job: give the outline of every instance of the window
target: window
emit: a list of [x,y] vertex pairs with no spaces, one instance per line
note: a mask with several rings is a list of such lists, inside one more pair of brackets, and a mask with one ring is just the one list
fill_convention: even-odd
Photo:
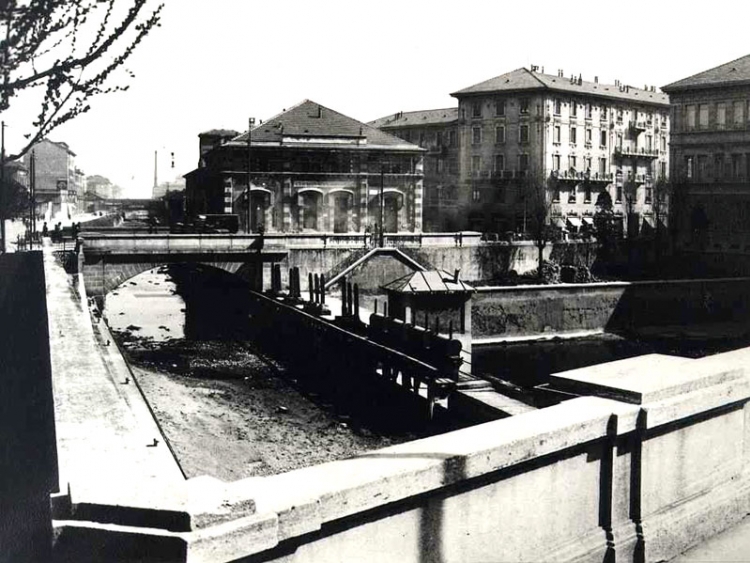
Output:
[[585,131],[585,141],[586,145],[590,146],[592,142],[592,129],[588,127]]
[[571,155],[568,157],[569,169],[569,170],[574,171],[576,170],[576,160],[577,160],[575,155]]
[[591,119],[592,117],[592,105],[590,104],[586,104],[585,109],[585,118],[587,119]]
[[707,155],[697,155],[697,164],[694,175],[695,179],[700,180],[707,178],[707,167],[708,159]]
[[647,135],[646,138],[646,147],[647,151],[651,151],[653,148],[653,138],[651,135]]
[[741,155],[737,154],[733,154],[731,157],[732,161],[732,177],[736,179],[740,178],[742,174],[741,161]]
[[620,108],[618,108],[616,114],[616,120],[621,123],[623,120],[623,110]]
[[474,126],[476,127],[472,127],[472,144],[477,145],[477,144],[481,144],[482,136],[482,128],[479,126]]
[[717,105],[717,111],[716,116],[717,128],[722,129],[726,128],[726,103],[720,101]]
[[448,169],[450,174],[457,174],[458,172],[458,164],[456,159],[449,159],[448,164]]
[[709,108],[708,104],[700,104],[698,112],[699,123],[698,121],[699,128],[704,129],[708,128],[709,118]]
[[577,202],[576,191],[576,186],[574,185],[573,187],[572,185],[568,194],[568,203],[574,204]]
[[480,171],[481,169],[481,156],[477,155],[473,155],[475,156],[472,156],[472,172],[476,173]]
[[519,131],[519,142],[522,143],[528,143],[529,141],[529,126],[527,125],[521,125]]
[[505,143],[505,126],[497,126],[495,131],[496,135],[496,136],[495,140],[496,144],[500,144]]
[[589,182],[584,182],[584,203],[591,203],[591,186]]
[[570,143],[572,144],[576,144],[577,142],[577,127],[574,126],[570,128]]
[[553,189],[552,197],[552,201],[556,203],[560,201],[560,193],[559,184],[556,184]]
[[623,146],[623,138],[622,134],[619,134],[618,132],[616,140],[617,142],[617,148],[621,150],[622,150]]
[[521,99],[520,102],[520,110],[519,110],[521,115],[528,115],[529,113],[529,100],[527,99]]
[[474,118],[478,118],[482,116],[481,106],[481,102],[473,102],[472,107],[472,117]]
[[527,154],[522,154],[518,155],[518,167],[519,171],[527,171],[529,166],[529,158]]
[[652,202],[653,188],[652,186],[648,185],[647,185],[645,189],[645,202],[646,204],[650,204]]
[[714,179],[720,179],[724,177],[724,158],[723,154],[715,154],[714,157]]
[[741,101],[734,101],[733,106],[733,122],[735,126],[742,126],[744,123],[744,103]]
[[506,113],[505,112],[505,100],[499,99],[495,101],[495,115],[499,117],[504,117]]
[[607,159],[605,158],[600,158],[599,161],[599,173],[601,177],[602,177],[606,176],[607,172]]
[[442,174],[444,171],[444,161],[442,158],[438,158],[437,161],[437,172],[438,174]]
[[575,101],[571,101],[570,109],[570,113],[571,117],[577,117],[577,104]]
[[584,160],[585,172],[590,173],[592,165],[592,158],[590,157],[585,157]]
[[661,136],[660,141],[660,148],[662,152],[666,152],[667,148],[666,147],[667,140],[665,136]]
[[556,125],[555,127],[554,125],[553,136],[553,142],[556,144],[560,144],[561,140],[561,127]]
[[504,156],[505,155],[499,154],[495,156],[495,171],[498,172],[502,172],[505,168]]
[[607,132],[605,131],[601,131],[600,134],[600,147],[602,148],[606,148],[607,142]]
[[561,113],[561,108],[562,104],[560,99],[556,98],[554,101],[554,115],[558,115],[558,117]]
[[622,202],[623,194],[623,189],[622,185],[617,185],[616,188],[615,201],[616,203],[620,203]]
[[407,130],[403,132],[402,137],[406,142],[410,142],[411,140],[411,132],[408,130]]
[[602,106],[600,110],[600,120],[604,121],[606,120],[608,116],[608,112],[607,107]]
[[688,130],[694,129],[696,126],[696,105],[688,105],[685,107],[686,121],[686,125]]
[[440,147],[441,146],[443,145],[443,137],[442,132],[438,131],[437,133],[436,131],[436,146]]
[[479,189],[475,188],[472,192],[472,198],[474,202],[479,202],[481,199],[481,193]]
[[662,161],[660,162],[659,163],[659,170],[660,178],[665,179],[667,170],[666,171],[666,166],[667,162]]
[[455,146],[456,144],[456,131],[452,129],[449,133],[449,146]]
[[552,165],[553,171],[559,171],[560,169],[560,163],[561,159],[559,154],[554,154],[556,155],[552,155]]

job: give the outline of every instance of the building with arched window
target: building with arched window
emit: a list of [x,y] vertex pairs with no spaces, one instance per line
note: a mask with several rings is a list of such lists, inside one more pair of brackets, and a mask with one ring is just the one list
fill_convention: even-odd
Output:
[[216,135],[216,129],[200,136],[200,166],[186,175],[186,210],[188,217],[204,213],[237,214],[243,231],[250,232],[326,232],[337,233],[377,231],[383,224],[386,232],[421,232],[422,226],[423,150],[415,145],[311,101],[306,100],[241,134]]

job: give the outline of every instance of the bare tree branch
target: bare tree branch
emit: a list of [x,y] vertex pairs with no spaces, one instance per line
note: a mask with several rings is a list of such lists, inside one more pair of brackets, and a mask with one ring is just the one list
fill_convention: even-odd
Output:
[[[145,37],[156,27],[160,25],[163,2],[150,9],[148,5],[158,0],[107,0],[5,0],[0,5],[0,25],[6,26],[0,42],[0,57],[2,77],[0,84],[0,113],[9,109],[14,98],[33,90],[39,90],[39,111],[26,136],[27,143],[18,153],[7,157],[13,159],[20,157],[55,128],[89,110],[91,99],[97,96],[128,89],[128,84],[117,83],[115,72],[122,67]],[[129,79],[134,75],[126,70]]]

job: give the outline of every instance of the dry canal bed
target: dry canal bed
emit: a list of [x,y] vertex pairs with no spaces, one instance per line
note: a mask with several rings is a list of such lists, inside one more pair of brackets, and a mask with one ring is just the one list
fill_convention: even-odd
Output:
[[283,377],[283,368],[261,358],[248,343],[236,342],[178,340],[156,344],[133,336],[131,331],[115,333],[132,368],[187,477],[210,475],[229,481],[248,477],[274,474],[351,456],[415,438],[413,434],[383,435],[359,426],[352,417],[339,413],[314,394],[305,393],[292,382]]

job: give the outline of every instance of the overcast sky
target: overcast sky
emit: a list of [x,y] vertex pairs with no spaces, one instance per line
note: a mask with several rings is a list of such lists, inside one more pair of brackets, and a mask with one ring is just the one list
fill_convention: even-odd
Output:
[[[150,197],[154,173],[154,151],[159,151],[159,181],[164,181],[194,169],[198,160],[198,133],[213,128],[246,129],[248,116],[265,119],[307,98],[364,122],[395,112],[455,106],[450,93],[517,68],[538,64],[548,73],[582,74],[584,79],[610,83],[618,79],[627,84],[661,86],[750,53],[747,30],[750,19],[750,3],[717,0],[696,4],[662,0],[615,2],[592,0],[502,2],[498,0],[166,0],[162,26],[147,37],[127,66],[136,73],[129,91],[95,99],[91,112],[55,131],[49,138],[67,142],[78,155],[77,163],[87,175],[100,174],[125,187],[127,197]],[[8,142],[13,145],[15,127],[9,114]],[[169,168],[169,154],[175,153],[175,169]]]

